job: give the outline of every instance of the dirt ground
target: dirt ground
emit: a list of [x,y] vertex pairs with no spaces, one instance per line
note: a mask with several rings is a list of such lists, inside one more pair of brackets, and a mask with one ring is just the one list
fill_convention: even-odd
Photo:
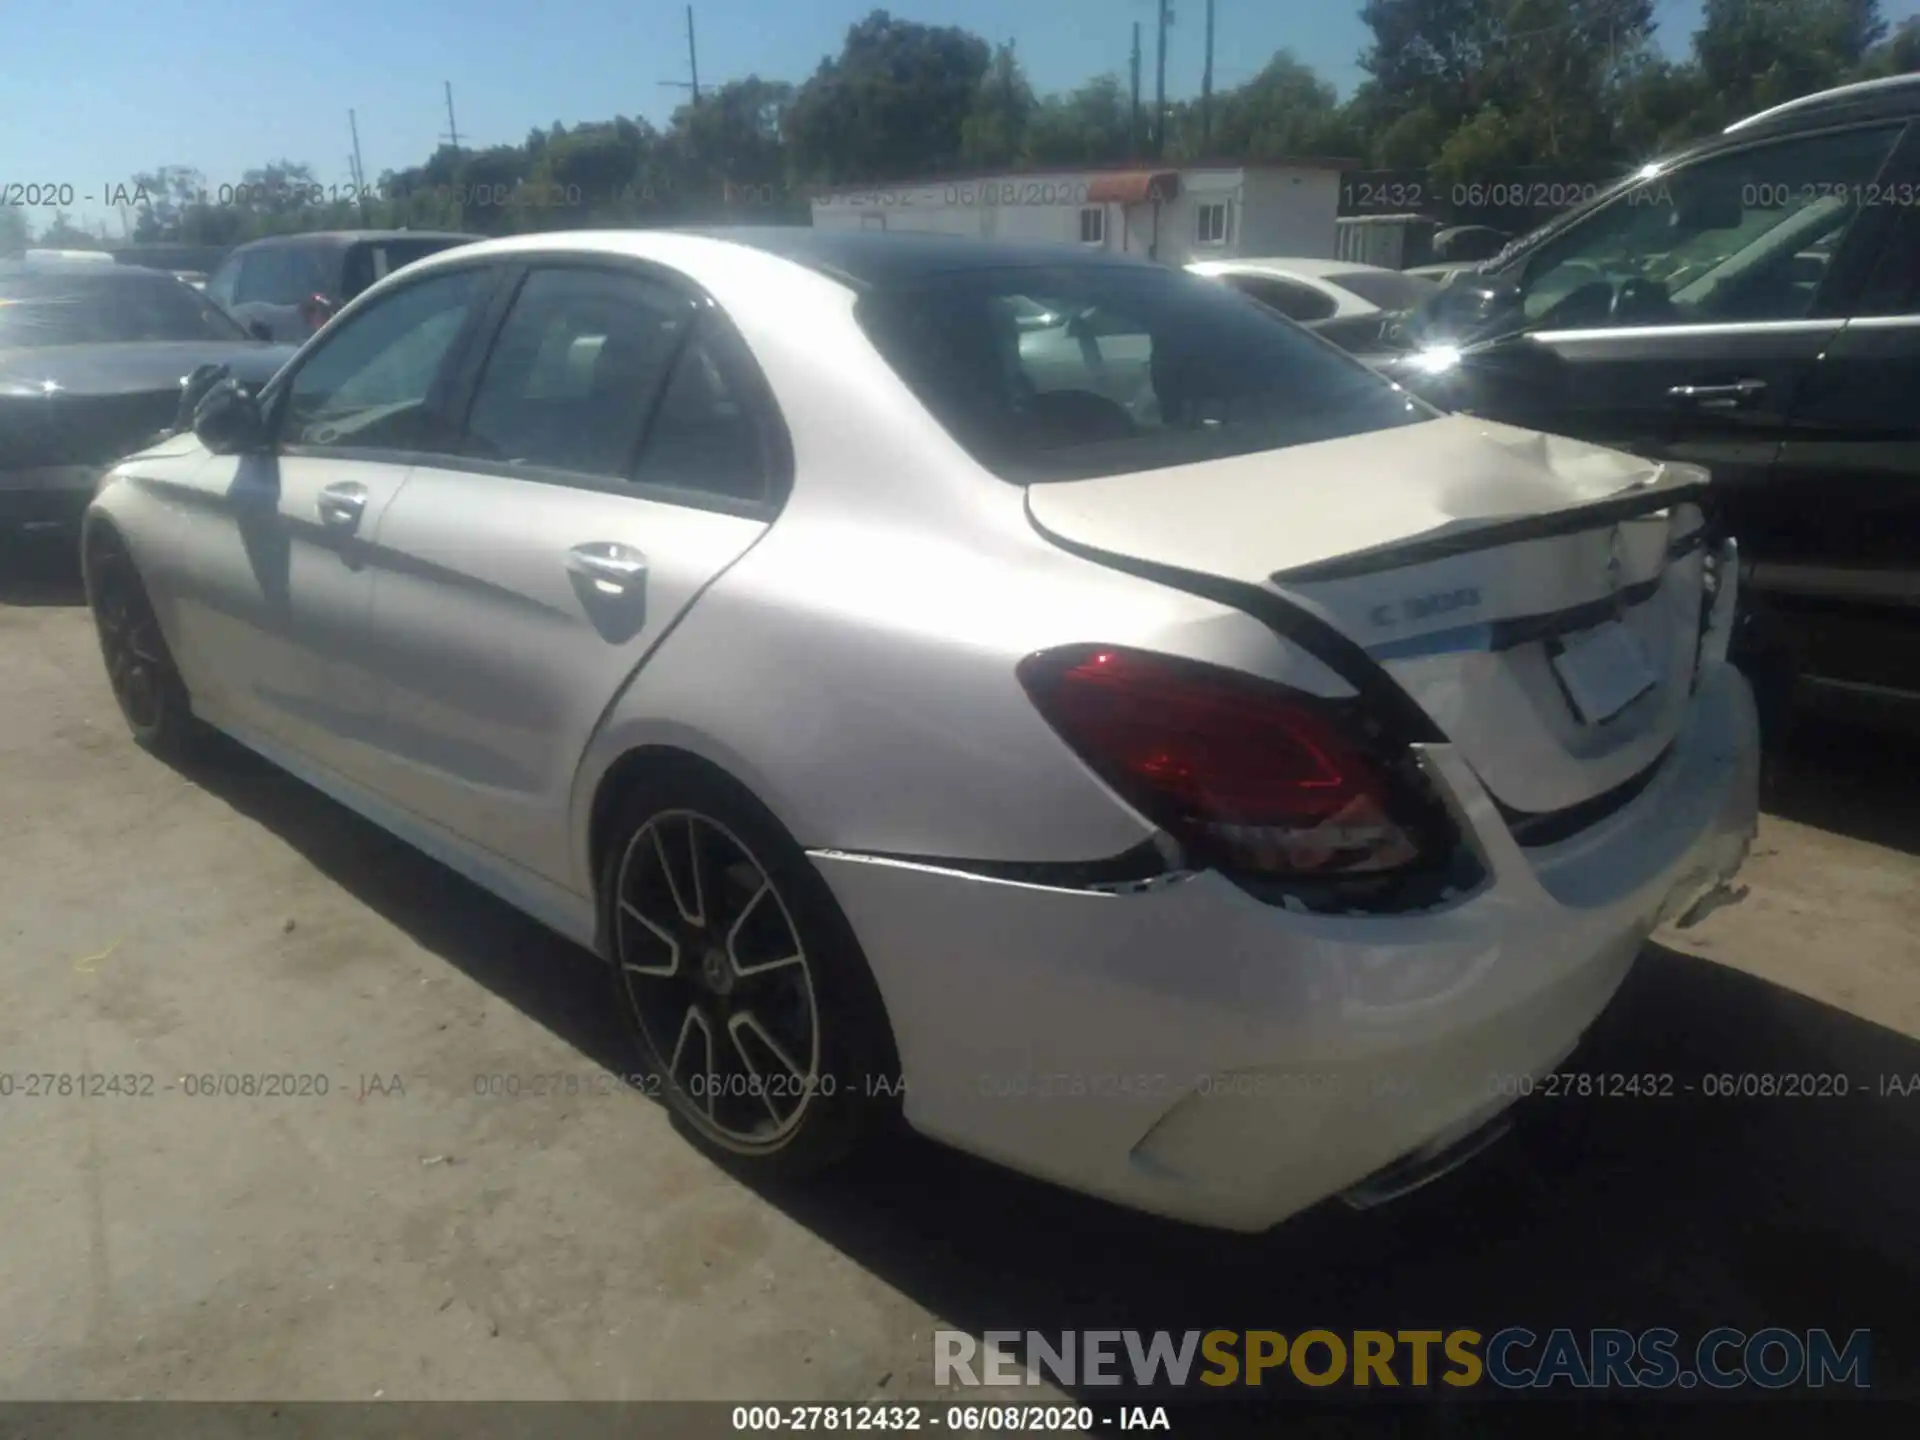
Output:
[[[598,963],[299,783],[235,752],[177,772],[133,747],[113,706],[71,575],[0,557],[0,750],[0,1070],[16,1079],[0,1106],[0,1398],[923,1398],[932,1395],[931,1329],[984,1329],[1655,1325],[1875,1329],[1875,1388],[1920,1386],[1920,1098],[1879,1094],[1883,1075],[1920,1080],[1920,782],[1909,746],[1818,728],[1803,734],[1775,790],[1741,904],[1649,949],[1579,1063],[1617,1072],[1847,1074],[1848,1099],[1568,1101],[1458,1174],[1394,1207],[1364,1215],[1328,1206],[1254,1240],[1195,1231],[1127,1214],[908,1140],[817,1187],[790,1193],[749,1189],[696,1155],[652,1102],[603,1083],[616,1052]],[[78,1073],[156,1077],[152,1095],[28,1094],[25,1076]],[[326,1095],[196,1095],[192,1076],[325,1076]],[[485,1095],[538,1076],[578,1077],[584,1096]]]

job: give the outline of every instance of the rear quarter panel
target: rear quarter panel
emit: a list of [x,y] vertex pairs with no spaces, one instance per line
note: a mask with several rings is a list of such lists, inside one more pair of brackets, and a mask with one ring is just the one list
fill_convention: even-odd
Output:
[[791,512],[696,604],[615,704],[584,765],[573,811],[581,832],[600,776],[625,752],[648,745],[678,746],[709,759],[749,786],[805,847],[955,859],[1070,862],[1108,858],[1142,842],[1152,830],[1086,769],[1043,720],[1015,678],[1018,660],[1039,649],[1073,643],[1117,643],[1212,660],[1327,694],[1350,693],[1325,667],[1238,612],[1077,559],[1049,545],[1026,526],[1018,489],[1006,486],[999,521],[967,537],[931,534],[910,526],[857,526]]

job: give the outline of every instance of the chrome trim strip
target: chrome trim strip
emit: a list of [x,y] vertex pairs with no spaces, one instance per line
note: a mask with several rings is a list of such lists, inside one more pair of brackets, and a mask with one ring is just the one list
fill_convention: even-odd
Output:
[[1855,317],[1848,322],[1848,329],[1903,329],[1920,328],[1920,314],[1902,314],[1896,315]]
[[1828,330],[1837,331],[1847,322],[1838,318],[1760,322],[1740,322],[1663,326],[1626,326],[1529,332],[1531,338],[1542,342],[1583,341],[1614,339],[1624,341],[1648,337],[1708,337],[1726,335],[1815,333]]
[[1920,702],[1920,692],[1867,682],[1841,680],[1812,674],[1803,674],[1797,677],[1799,684],[1816,689],[1837,691],[1869,698],[1908,702]]
[[1834,566],[1765,561],[1752,563],[1744,579],[1752,589],[1780,594],[1875,601],[1920,607],[1920,569]]

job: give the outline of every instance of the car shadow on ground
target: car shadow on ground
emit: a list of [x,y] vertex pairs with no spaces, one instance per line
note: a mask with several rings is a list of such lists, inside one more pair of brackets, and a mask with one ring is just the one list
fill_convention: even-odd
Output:
[[78,606],[86,603],[76,537],[63,532],[18,534],[0,533],[0,605],[31,606]]
[[1770,763],[1764,806],[1769,813],[1810,826],[1912,854],[1920,854],[1920,725],[1910,717],[1903,728],[1866,728],[1824,716],[1806,715],[1796,720],[1783,747]]
[[[1534,1100],[1522,1126],[1466,1168],[1395,1204],[1363,1214],[1331,1202],[1258,1237],[1213,1233],[1133,1214],[1007,1172],[912,1137],[889,1141],[832,1176],[803,1187],[760,1186],[769,1201],[955,1328],[969,1331],[1378,1329],[1672,1327],[1689,1343],[1714,1327],[1873,1330],[1873,1393],[1920,1395],[1920,1043],[1740,971],[1651,946],[1567,1070],[1674,1078],[1665,1097]],[[223,741],[183,768],[190,778],[282,837],[357,898],[593,1060],[619,1073],[632,1069],[609,1006],[604,965],[323,796]],[[1266,1430],[1284,1413],[1290,1434],[1395,1433],[1404,1416],[1287,1383],[1276,1393],[1217,1400],[1190,1435]],[[1536,1406],[1455,1409],[1456,1434],[1542,1433]],[[1710,1095],[1725,1076],[1801,1076],[1800,1087],[1848,1093],[1767,1099]],[[1549,1429],[1597,1431],[1601,1414],[1557,1405]],[[1836,1421],[1841,1434],[1878,1433],[1858,1407]],[[1130,1392],[1084,1387],[1078,1397],[1110,1407]],[[1644,1406],[1617,1423],[1634,1432],[1652,1418]]]

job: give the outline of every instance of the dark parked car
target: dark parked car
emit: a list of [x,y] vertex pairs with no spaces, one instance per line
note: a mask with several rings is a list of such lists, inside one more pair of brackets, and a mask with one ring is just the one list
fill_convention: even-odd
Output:
[[199,292],[162,271],[108,264],[38,262],[0,264],[0,530],[76,524],[101,474],[122,456],[140,449],[178,422],[187,377],[204,365],[220,365],[244,388],[257,391],[294,351],[255,340]]
[[448,232],[352,231],[311,233],[270,237],[240,246],[228,254],[208,280],[205,292],[261,338],[298,344],[304,342],[340,308],[385,275],[427,255],[482,238],[476,235]]
[[1446,407],[1711,468],[1716,510],[1740,545],[1745,617],[1741,650],[1765,705],[1793,693],[1899,715],[1920,699],[1920,76],[1910,75],[1829,90],[1751,117],[1630,177],[1583,207],[1516,241],[1476,273],[1459,276],[1399,328],[1409,351],[1382,364],[1403,385]]

